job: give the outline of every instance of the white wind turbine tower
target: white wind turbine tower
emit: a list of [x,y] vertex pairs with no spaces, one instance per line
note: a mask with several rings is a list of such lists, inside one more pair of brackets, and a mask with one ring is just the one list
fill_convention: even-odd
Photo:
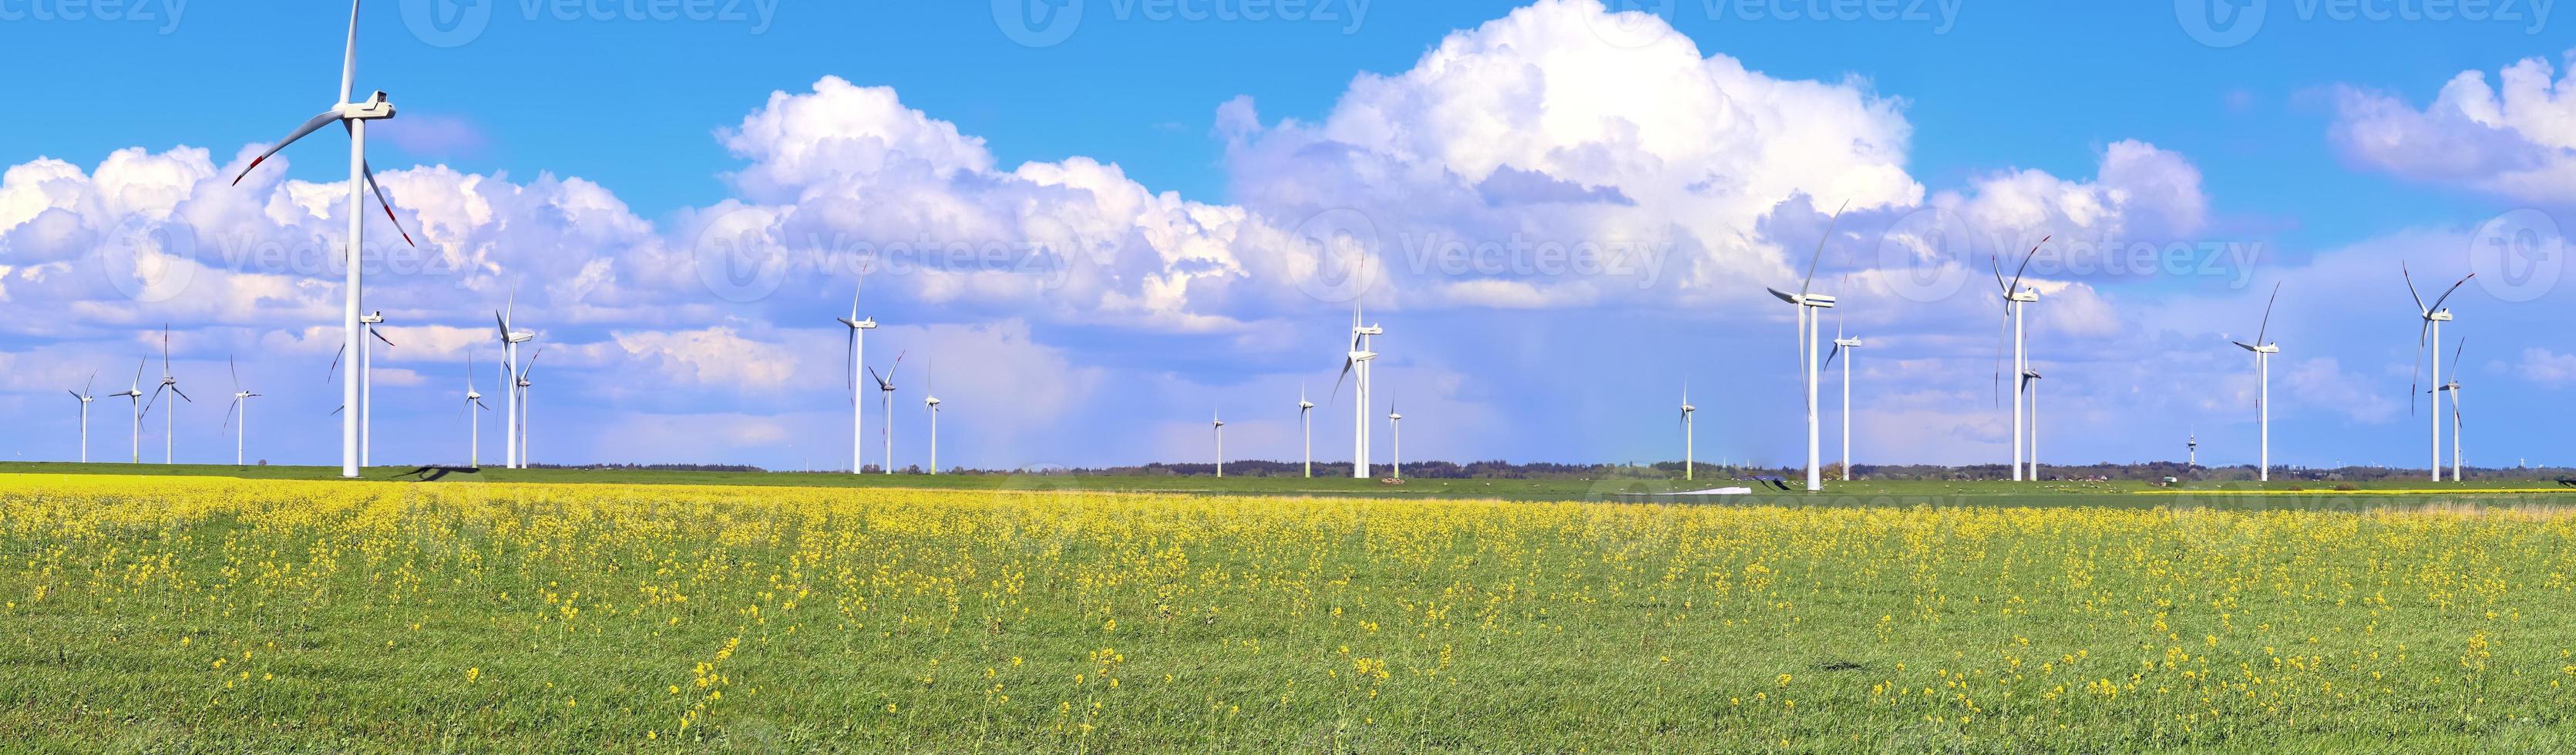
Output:
[[2277,300],[2280,284],[2276,283],[2276,287],[2267,306],[2257,337],[2253,343],[2234,342],[2240,347],[2254,354],[2258,373],[2259,393],[2258,406],[2259,450],[2259,480],[2265,482],[2269,481],[2269,411],[2268,366],[2271,356],[2280,352],[2277,344],[2268,342],[2268,319]]
[[[165,390],[181,400],[193,403],[193,399],[188,397],[179,389],[177,380],[171,371],[169,353],[169,329],[166,324],[163,341],[164,363],[164,371],[161,381],[143,411],[148,412],[152,405]],[[175,464],[175,403],[174,408],[165,414],[165,465]]]
[[860,474],[863,470],[863,404],[859,379],[863,362],[864,332],[878,328],[878,324],[873,317],[860,319],[858,315],[859,287],[855,287],[849,317],[835,319],[848,328],[847,354],[848,366],[846,385],[850,391],[850,400],[853,412],[852,441],[852,475]]
[[[383,91],[377,91],[365,102],[352,101],[355,72],[355,49],[359,2],[353,0],[337,104],[304,123],[250,163],[234,180],[235,185],[266,160],[289,145],[333,122],[341,123],[351,138],[343,322],[344,350],[354,351],[362,348],[361,323],[363,252],[363,195],[371,189],[391,221],[395,216],[365,157],[366,122],[393,118],[396,110]],[[362,461],[360,412],[348,412],[342,419],[342,477],[358,478]],[[363,407],[357,370],[343,381],[343,405]],[[407,244],[412,240],[394,219],[397,230],[402,232]]]
[[1821,446],[1821,428],[1818,412],[1818,383],[1819,367],[1816,360],[1814,338],[1820,329],[1821,311],[1811,314],[1810,310],[1828,309],[1836,306],[1836,297],[1809,292],[1815,270],[1839,216],[1848,206],[1848,201],[1832,217],[1811,258],[1810,267],[1796,295],[1775,288],[1767,290],[1776,297],[1798,308],[1797,356],[1805,389],[1807,441],[1806,491],[1822,491],[1820,460]]
[[[2419,379],[2428,349],[2432,357],[2432,381],[2436,386],[2442,384],[2441,369],[2438,358],[2441,323],[2454,320],[2452,313],[2442,307],[2443,303],[2476,273],[2465,276],[2429,306],[2424,303],[2412,283],[2410,272],[2401,261],[2401,273],[2405,278],[2411,296],[2415,300],[2423,325],[2419,333],[2419,351],[2414,363]],[[2439,392],[2433,392],[2431,400],[2431,481],[2442,482],[2441,406],[2442,398]],[[2419,380],[2410,386],[2410,412],[2416,387],[2422,387]]]
[[1215,476],[1221,480],[1224,476],[1224,467],[1225,457],[1223,449],[1223,436],[1222,429],[1225,425],[1220,416],[1212,412],[1212,427],[1214,432],[1215,446]]
[[1403,479],[1401,468],[1401,442],[1400,425],[1403,415],[1395,409],[1391,393],[1390,410],[1388,418],[1390,424],[1392,445],[1391,470],[1391,476],[1395,479],[1399,480]]
[[108,397],[126,397],[130,399],[132,407],[132,436],[131,463],[140,464],[140,442],[141,424],[144,408],[144,394],[139,389],[141,377],[148,362],[147,358],[138,361],[138,369],[131,387],[125,392],[114,394]]
[[1312,436],[1311,411],[1316,405],[1307,400],[1304,388],[1301,384],[1300,400],[1298,404],[1303,435],[1304,477],[1312,479]]
[[517,416],[514,421],[516,468],[527,468],[530,442],[529,399],[530,389],[533,384],[530,378],[535,364],[541,357],[544,350],[540,347],[514,377],[511,388],[516,398],[513,402]]
[[523,456],[519,446],[521,438],[518,429],[521,417],[520,403],[523,392],[520,388],[518,353],[519,345],[533,340],[537,335],[530,331],[512,329],[512,323],[515,307],[515,287],[504,309],[495,312],[497,327],[503,350],[502,381],[505,394],[505,468],[520,468]]
[[72,393],[79,403],[79,461],[86,464],[89,460],[88,431],[90,406],[95,400],[91,393],[94,388],[96,373],[95,370],[82,391]]
[[226,424],[231,424],[235,413],[239,413],[240,425],[235,428],[236,436],[236,466],[241,466],[245,464],[244,447],[246,436],[248,400],[262,395],[241,389],[236,362],[228,355],[228,369],[236,388],[231,405],[227,410]]
[[1694,417],[1696,409],[1688,397],[1688,387],[1685,381],[1680,408],[1679,422],[1681,430],[1685,438],[1685,481],[1695,480],[1695,426]]
[[[1853,479],[1851,460],[1851,359],[1843,359],[1841,429],[1842,443],[1841,466],[1844,475],[1843,481],[1848,482]],[[1837,309],[1837,337],[1833,340],[1834,347],[1827,357],[1826,367],[1830,368],[1835,359],[1845,352],[1856,350],[1864,345],[1862,339],[1844,337],[1841,311]]]
[[1368,479],[1370,475],[1370,400],[1374,359],[1379,355],[1372,350],[1374,337],[1385,333],[1381,326],[1362,326],[1361,304],[1354,300],[1350,346],[1333,394],[1336,399],[1341,382],[1357,371],[1355,390],[1354,461],[1354,479]]
[[897,387],[892,378],[898,370],[905,353],[899,353],[898,357],[884,375],[879,375],[872,367],[868,369],[869,375],[877,384],[881,397],[885,417],[883,431],[884,453],[884,466],[883,473],[889,475],[895,474],[892,452],[893,443],[892,428],[892,399]]
[[[2038,301],[2037,290],[2021,288],[2021,281],[2028,266],[2051,236],[2043,238],[2025,257],[2010,282],[2006,282],[2001,273],[1999,259],[1989,258],[1999,287],[2004,309],[2004,323],[2013,351],[2013,371],[2017,376],[2014,398],[2012,481],[2025,480],[2025,462],[2035,458],[2026,444],[2031,437],[2027,388],[2030,369],[2026,346],[2025,312],[2027,305]],[[1999,385],[2002,371],[1999,364],[1995,377]],[[2034,468],[2030,477],[2037,477]]]
[[935,394],[935,355],[928,362],[925,371],[925,403],[929,426],[929,474],[936,476],[939,470],[937,453],[938,449],[938,418],[942,401]]
[[459,413],[469,415],[469,467],[479,468],[479,414],[473,414],[474,410],[478,408],[484,411],[490,411],[490,407],[482,402],[483,395],[476,390],[472,376],[474,371],[472,355],[469,351],[465,378],[466,390],[464,396],[464,404]]
[[2456,342],[2454,360],[2451,380],[2434,390],[2449,392],[2452,406],[2452,469],[2451,480],[2455,482],[2462,481],[2463,459],[2461,445],[2463,428],[2459,403],[2461,392],[2461,385],[2458,378],[2459,372],[2459,357],[2465,346],[2465,336]]

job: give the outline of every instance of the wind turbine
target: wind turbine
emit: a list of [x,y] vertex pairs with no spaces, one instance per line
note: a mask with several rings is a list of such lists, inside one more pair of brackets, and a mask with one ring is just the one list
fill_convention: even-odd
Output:
[[96,372],[94,371],[84,389],[79,392],[72,392],[79,403],[79,419],[80,423],[79,438],[79,458],[82,463],[87,463],[89,459],[88,433],[90,404],[96,400],[90,394],[94,388]]
[[[2013,370],[2018,377],[2029,373],[2024,322],[2026,305],[2039,301],[2037,291],[2020,287],[2023,275],[2039,250],[2053,235],[2042,239],[2026,256],[2008,284],[2001,275],[1999,258],[1990,258],[2004,306],[2004,326],[2008,328],[2013,354]],[[2028,407],[2027,380],[2017,378],[2014,396],[2014,459],[2012,463],[2012,480],[2024,481],[2025,460],[2035,458],[2035,454],[2026,454],[2031,425],[2026,415]],[[2001,372],[1999,363],[1996,375],[1999,384]],[[2036,477],[2035,468],[2030,476]]]
[[1849,207],[1847,202],[1832,217],[1811,258],[1810,267],[1796,295],[1775,288],[1767,289],[1772,295],[1798,308],[1797,356],[1805,386],[1807,439],[1807,474],[1806,491],[1822,491],[1820,460],[1821,443],[1820,438],[1821,428],[1818,413],[1818,365],[1816,361],[1814,339],[1816,331],[1820,331],[1821,311],[1810,315],[1810,311],[1836,307],[1836,297],[1809,292],[1818,263],[1841,213]]
[[[377,91],[365,102],[352,101],[359,0],[352,1],[338,103],[305,122],[255,159],[234,180],[234,186],[266,160],[289,145],[333,122],[342,124],[352,140],[347,211],[348,232],[345,262],[344,350],[354,351],[362,348],[360,309],[362,302],[363,256],[363,195],[371,189],[385,213],[409,245],[412,240],[399,224],[365,157],[366,122],[394,118],[396,110],[383,91]],[[342,417],[342,477],[358,478],[362,462],[360,412],[350,412]],[[363,407],[358,376],[355,371],[343,381],[343,405]]]
[[466,390],[464,397],[464,406],[460,408],[460,413],[469,415],[469,466],[479,469],[479,414],[474,414],[472,410],[479,408],[485,411],[490,411],[490,407],[482,402],[483,396],[475,388],[472,376],[474,372],[472,355],[469,351],[465,376]]
[[879,327],[874,318],[860,319],[858,315],[859,287],[855,287],[850,315],[836,320],[848,328],[848,370],[846,384],[850,391],[850,400],[853,412],[852,461],[852,475],[860,474],[863,470],[863,403],[857,381],[863,361],[864,332]]
[[237,365],[232,357],[228,356],[228,366],[236,391],[233,395],[233,400],[227,411],[226,424],[231,424],[235,412],[240,413],[240,425],[235,428],[236,434],[236,466],[244,465],[244,445],[246,437],[247,415],[247,399],[262,397],[259,394],[242,389],[238,377]]
[[[2438,359],[2441,323],[2453,321],[2453,314],[2441,305],[2468,280],[2475,277],[2475,273],[2465,276],[2430,305],[2425,305],[2412,283],[2410,270],[2401,261],[2401,273],[2405,278],[2411,296],[2415,300],[2423,325],[2419,332],[2419,352],[2415,359],[2416,375],[2420,379],[2428,347],[2432,357],[2432,382],[2439,386],[2442,382],[2440,365]],[[2441,423],[2440,419],[2442,398],[2439,392],[2432,392],[2431,457],[2432,481],[2442,482],[2441,459]],[[2413,395],[2420,382],[2414,382],[2410,387],[2410,412],[2413,407]]]
[[1697,408],[1689,401],[1687,381],[1685,382],[1680,410],[1679,423],[1685,438],[1685,481],[1695,480],[1695,427],[1694,416]]
[[878,384],[885,416],[883,432],[884,452],[884,474],[891,475],[895,473],[892,454],[893,438],[891,428],[893,414],[891,410],[893,394],[898,388],[892,379],[906,353],[899,353],[898,357],[884,375],[879,375],[872,367],[868,369],[870,377]]
[[1396,410],[1391,394],[1389,419],[1392,441],[1391,476],[1395,479],[1399,480],[1403,479],[1401,468],[1401,444],[1400,423],[1403,418],[1402,414]]
[[2036,385],[2044,378],[2036,371],[2024,371],[2021,376],[2029,411],[2029,476],[2032,481],[2040,480],[2038,433],[2038,423],[2036,393]]
[[1379,326],[1363,326],[1360,302],[1354,300],[1350,346],[1333,394],[1336,399],[1342,380],[1357,372],[1355,391],[1355,426],[1354,480],[1370,478],[1370,422],[1368,417],[1372,384],[1373,363],[1378,354],[1373,351],[1373,337],[1384,334],[1384,328]]
[[[164,371],[160,384],[143,410],[147,413],[162,392],[167,391],[181,400],[193,403],[193,399],[188,397],[179,389],[177,380],[170,370],[169,345],[169,328],[166,324],[163,341],[164,363]],[[165,465],[173,464],[175,459],[175,443],[174,439],[175,419],[175,404],[174,409],[165,414]]]
[[[1844,474],[1843,481],[1848,482],[1854,478],[1851,463],[1851,372],[1852,360],[1843,360],[1841,428],[1842,442],[1841,468]],[[1833,340],[1834,347],[1827,357],[1826,367],[1830,368],[1834,360],[1842,353],[1860,348],[1864,345],[1862,339],[1844,337],[1841,312],[1837,309],[1837,337]]]
[[2269,481],[2269,420],[2268,363],[2272,355],[2279,353],[2278,344],[2265,341],[2268,335],[2268,319],[2277,300],[2280,284],[2277,283],[2258,331],[2258,336],[2253,343],[2234,342],[2240,347],[2254,354],[2258,372],[2259,392],[2258,417],[2260,457],[2259,480],[2265,482]]
[[533,384],[530,378],[534,366],[544,351],[541,346],[530,358],[527,364],[520,369],[513,381],[512,389],[517,398],[513,403],[516,411],[515,428],[516,468],[526,468],[529,449],[529,390]]
[[145,394],[139,390],[140,379],[148,362],[148,357],[138,361],[138,369],[131,387],[128,391],[110,395],[110,397],[126,397],[130,399],[133,408],[131,463],[140,464],[140,436]]
[[2454,361],[2451,381],[2438,387],[2435,391],[2449,391],[2452,405],[2452,469],[2451,480],[2455,482],[2463,481],[2463,459],[2461,445],[2463,428],[2459,403],[2461,392],[2461,385],[2458,378],[2460,353],[2464,352],[2465,336],[2456,343]]
[[1215,441],[1215,476],[1221,480],[1224,475],[1224,467],[1225,457],[1223,449],[1223,438],[1222,429],[1225,425],[1220,416],[1212,413],[1212,424]]
[[929,474],[936,476],[939,468],[937,459],[938,439],[937,422],[942,402],[935,394],[934,386],[935,376],[935,354],[925,367],[925,404],[930,427],[929,440]]
[[515,287],[504,309],[495,312],[497,326],[503,349],[502,379],[505,392],[505,468],[520,468],[523,456],[519,447],[520,439],[518,428],[522,415],[520,404],[522,394],[518,369],[518,345],[533,340],[536,336],[533,332],[512,329],[516,292]]
[[1300,400],[1298,404],[1303,434],[1304,476],[1309,479],[1313,478],[1312,469],[1312,436],[1311,411],[1316,405],[1307,400],[1304,388],[1301,384]]
[[[371,455],[372,421],[372,345],[360,338],[358,358],[355,366],[360,387],[359,411],[360,441],[360,467],[372,466]],[[377,326],[385,322],[385,318],[381,310],[359,319],[366,334],[382,342],[390,348],[395,345],[378,331]]]
[[2187,471],[2196,470],[2197,467],[2196,456],[2198,444],[2196,438],[2196,430],[2188,436],[2187,443],[2187,449],[2189,454],[2187,464]]

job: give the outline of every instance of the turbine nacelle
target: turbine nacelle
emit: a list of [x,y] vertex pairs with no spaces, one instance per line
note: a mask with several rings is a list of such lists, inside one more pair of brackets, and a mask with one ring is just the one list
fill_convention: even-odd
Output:
[[1833,295],[1813,293],[1794,294],[1775,289],[1766,289],[1774,296],[1785,302],[1795,305],[1819,308],[1833,308],[1836,304],[1836,299]]
[[1382,326],[1373,325],[1365,327],[1354,327],[1352,331],[1355,336],[1373,336],[1384,335],[1386,331]]
[[834,318],[840,323],[854,330],[872,330],[878,328],[878,323],[872,317],[864,320],[855,320],[848,318]]
[[397,110],[389,101],[387,93],[380,90],[373,93],[367,101],[355,103],[345,103],[337,107],[336,111],[341,118],[347,120],[381,120],[394,118]]
[[2024,289],[2011,293],[2005,297],[2007,301],[2019,303],[2035,303],[2040,299],[2037,291],[2033,289]]
[[1842,339],[1838,338],[1833,342],[1836,347],[1846,349],[1863,347],[1863,339],[1855,338]]
[[2455,320],[2453,315],[2448,309],[2444,309],[2423,314],[2422,318],[2429,322],[2449,322]]

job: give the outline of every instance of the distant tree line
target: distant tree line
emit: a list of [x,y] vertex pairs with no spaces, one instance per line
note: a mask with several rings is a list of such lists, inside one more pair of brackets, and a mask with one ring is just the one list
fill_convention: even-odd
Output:
[[[1621,480],[1671,480],[1683,477],[1682,462],[1643,464],[1579,464],[1491,460],[1462,463],[1430,460],[1405,462],[1403,477],[1426,479]],[[2173,462],[2137,462],[2039,466],[2041,480],[2250,481],[2259,477],[2253,465],[2206,467]],[[1214,476],[1214,463],[1153,463],[1141,465],[1072,468],[1058,467],[1012,470],[949,469],[944,474],[977,475],[1052,475],[1154,477]],[[1854,464],[1859,479],[1914,481],[1973,481],[2010,479],[2010,468],[2002,464],[1953,466]],[[2332,469],[2286,466],[2274,468],[2274,481],[2369,482],[2427,477],[2426,470],[2354,465]],[[1713,483],[1761,478],[1803,479],[1804,468],[1729,465],[1695,463],[1695,480]],[[682,472],[766,472],[757,466],[705,464],[618,464],[562,465],[535,464],[536,469],[677,471]],[[2497,468],[2467,467],[2464,474],[2471,479],[2576,479],[2576,469],[2563,467]],[[1245,459],[1224,464],[1227,476],[1273,478],[1303,476],[1303,463]],[[1316,462],[1312,472],[1318,478],[1347,478],[1352,474],[1349,462]],[[1840,464],[1827,464],[1823,473],[1827,480],[1842,479]],[[1382,463],[1371,468],[1376,477],[1390,477],[1393,471]],[[910,466],[898,471],[904,474],[922,474],[922,467]],[[870,465],[868,474],[883,470]]]

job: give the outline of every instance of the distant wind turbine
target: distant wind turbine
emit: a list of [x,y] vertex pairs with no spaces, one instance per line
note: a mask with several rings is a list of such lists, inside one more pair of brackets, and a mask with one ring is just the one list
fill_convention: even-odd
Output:
[[1301,384],[1300,400],[1298,404],[1303,435],[1304,477],[1313,478],[1312,459],[1312,434],[1311,411],[1316,405],[1307,400],[1304,388]]
[[[2441,324],[2455,319],[2450,311],[2442,307],[2443,303],[2476,273],[2465,276],[2430,305],[2426,305],[2412,283],[2410,270],[2401,261],[2401,272],[2418,309],[2423,325],[2419,331],[2419,351],[2415,358],[2414,366],[2419,379],[2428,351],[2431,355],[2432,384],[2442,385],[2441,368],[2438,358]],[[2442,398],[2438,391],[2431,394],[2431,459],[2432,481],[2442,482],[2441,406]],[[2419,381],[2410,385],[2410,412],[2412,408],[2416,388],[2423,387]]]
[[235,428],[236,436],[236,466],[241,466],[245,464],[244,448],[246,437],[248,399],[261,397],[261,394],[244,390],[241,386],[238,376],[237,365],[232,357],[228,356],[228,369],[236,389],[231,404],[228,408],[225,424],[231,424],[235,414],[239,414],[240,424]]
[[[308,120],[254,160],[233,180],[235,185],[267,159],[302,138],[336,121],[344,126],[351,139],[346,251],[343,323],[344,352],[362,349],[361,322],[363,254],[363,196],[371,190],[408,245],[411,237],[400,226],[365,157],[366,122],[394,118],[396,110],[382,90],[364,102],[352,101],[359,1],[353,0],[337,105]],[[342,477],[360,477],[361,445],[360,412],[349,412],[342,419]],[[343,381],[343,405],[363,407],[357,370]]]
[[1697,408],[1690,402],[1688,394],[1688,385],[1686,380],[1683,388],[1679,419],[1680,428],[1685,439],[1685,481],[1695,480],[1695,425],[1694,416]]
[[1354,479],[1370,478],[1370,417],[1373,364],[1378,354],[1373,351],[1373,337],[1384,334],[1384,328],[1379,326],[1363,326],[1360,302],[1354,300],[1350,345],[1332,396],[1336,399],[1343,379],[1351,377],[1356,370],[1354,441]]
[[2277,344],[2268,342],[2268,319],[2277,301],[2280,285],[2276,283],[2276,287],[2267,306],[2264,317],[2258,329],[2258,335],[2253,343],[2234,342],[2240,347],[2254,354],[2257,367],[2259,388],[2258,411],[2259,447],[2259,481],[2268,482],[2270,469],[2269,458],[2269,411],[2268,366],[2271,356],[2280,352]]
[[2450,395],[2452,410],[2452,466],[2451,481],[2458,482],[2464,480],[2463,473],[2462,436],[2463,428],[2460,406],[2461,384],[2459,380],[2459,360],[2465,346],[2465,336],[2456,342],[2454,360],[2451,380],[2435,389],[2437,391],[2447,391]]
[[853,413],[852,458],[851,472],[855,475],[863,472],[863,402],[858,381],[863,363],[864,332],[878,328],[878,324],[873,317],[860,319],[858,313],[859,299],[863,283],[855,286],[849,317],[835,318],[848,329],[846,386],[850,392],[850,400]]
[[88,430],[89,424],[89,409],[95,398],[90,394],[94,389],[96,373],[95,370],[83,390],[78,392],[71,392],[79,403],[79,461],[86,464],[89,460]]
[[1390,424],[1392,445],[1391,468],[1391,477],[1398,480],[1403,479],[1401,464],[1401,438],[1400,423],[1403,418],[1402,414],[1396,410],[1391,393],[1390,410],[1388,418]]
[[[362,468],[372,466],[371,448],[372,430],[372,383],[373,345],[362,338],[359,342],[358,358],[355,366],[360,387],[359,414],[360,440],[359,463]],[[377,326],[383,324],[387,320],[380,310],[359,319],[366,334],[390,347],[395,345],[380,332]]]
[[[1845,483],[1854,478],[1851,462],[1851,375],[1852,359],[1843,359],[1841,427],[1842,445],[1841,466]],[[1837,309],[1837,338],[1833,341],[1834,347],[1826,361],[1826,367],[1830,368],[1835,359],[1847,351],[1855,351],[1864,345],[1862,339],[1844,337],[1841,310]]]
[[892,428],[892,399],[897,387],[893,379],[905,354],[900,352],[897,358],[884,375],[877,374],[873,368],[868,368],[870,376],[877,384],[880,393],[885,416],[883,432],[884,452],[884,474],[891,475],[895,473],[892,452],[893,441]]
[[144,393],[139,390],[140,380],[148,363],[148,357],[138,361],[138,368],[132,384],[128,391],[110,395],[110,397],[126,397],[131,400],[132,410],[132,438],[131,463],[140,464],[140,442],[141,424],[144,408]]
[[479,414],[475,414],[474,410],[490,411],[490,407],[482,402],[483,395],[476,390],[473,378],[474,371],[472,355],[469,351],[466,367],[464,403],[460,410],[460,414],[469,415],[469,467],[479,469]]
[[935,355],[926,363],[924,388],[926,409],[929,425],[929,474],[935,475],[939,474],[938,455],[938,419],[942,401],[935,393]]
[[[169,328],[166,324],[162,345],[164,360],[164,371],[160,384],[143,410],[148,413],[152,405],[156,404],[160,395],[165,391],[186,402],[193,403],[193,399],[186,396],[179,388],[177,378],[171,373],[169,350]],[[175,460],[175,403],[174,408],[165,414],[165,465],[173,464]]]
[[541,346],[518,372],[513,381],[512,389],[517,398],[514,403],[517,414],[515,425],[516,466],[523,469],[529,467],[530,440],[531,436],[529,408],[533,368],[544,352]]
[[2029,479],[2033,481],[2040,480],[2038,417],[2037,409],[2036,390],[2038,383],[2044,378],[2036,371],[2026,371],[2021,374],[2022,389],[2027,402],[2029,413],[2028,451]]
[[1811,314],[1810,310],[1830,309],[1837,305],[1834,296],[1810,292],[1816,268],[1841,214],[1849,207],[1847,201],[1830,220],[1811,258],[1811,263],[1796,295],[1775,288],[1767,289],[1772,295],[1798,308],[1797,356],[1805,389],[1807,441],[1807,480],[1805,489],[1812,492],[1823,490],[1820,464],[1821,430],[1818,408],[1818,385],[1819,367],[1816,360],[1814,338],[1820,329],[1821,311]]
[[505,468],[517,468],[522,465],[523,455],[519,447],[520,439],[518,428],[523,415],[520,405],[522,394],[519,384],[519,345],[533,340],[537,335],[530,331],[513,329],[516,290],[515,286],[504,309],[495,312],[497,332],[503,350],[502,383],[505,393]]
[[1223,449],[1223,436],[1222,429],[1225,425],[1220,416],[1212,413],[1212,424],[1215,442],[1215,477],[1222,479],[1224,474],[1225,455]]

